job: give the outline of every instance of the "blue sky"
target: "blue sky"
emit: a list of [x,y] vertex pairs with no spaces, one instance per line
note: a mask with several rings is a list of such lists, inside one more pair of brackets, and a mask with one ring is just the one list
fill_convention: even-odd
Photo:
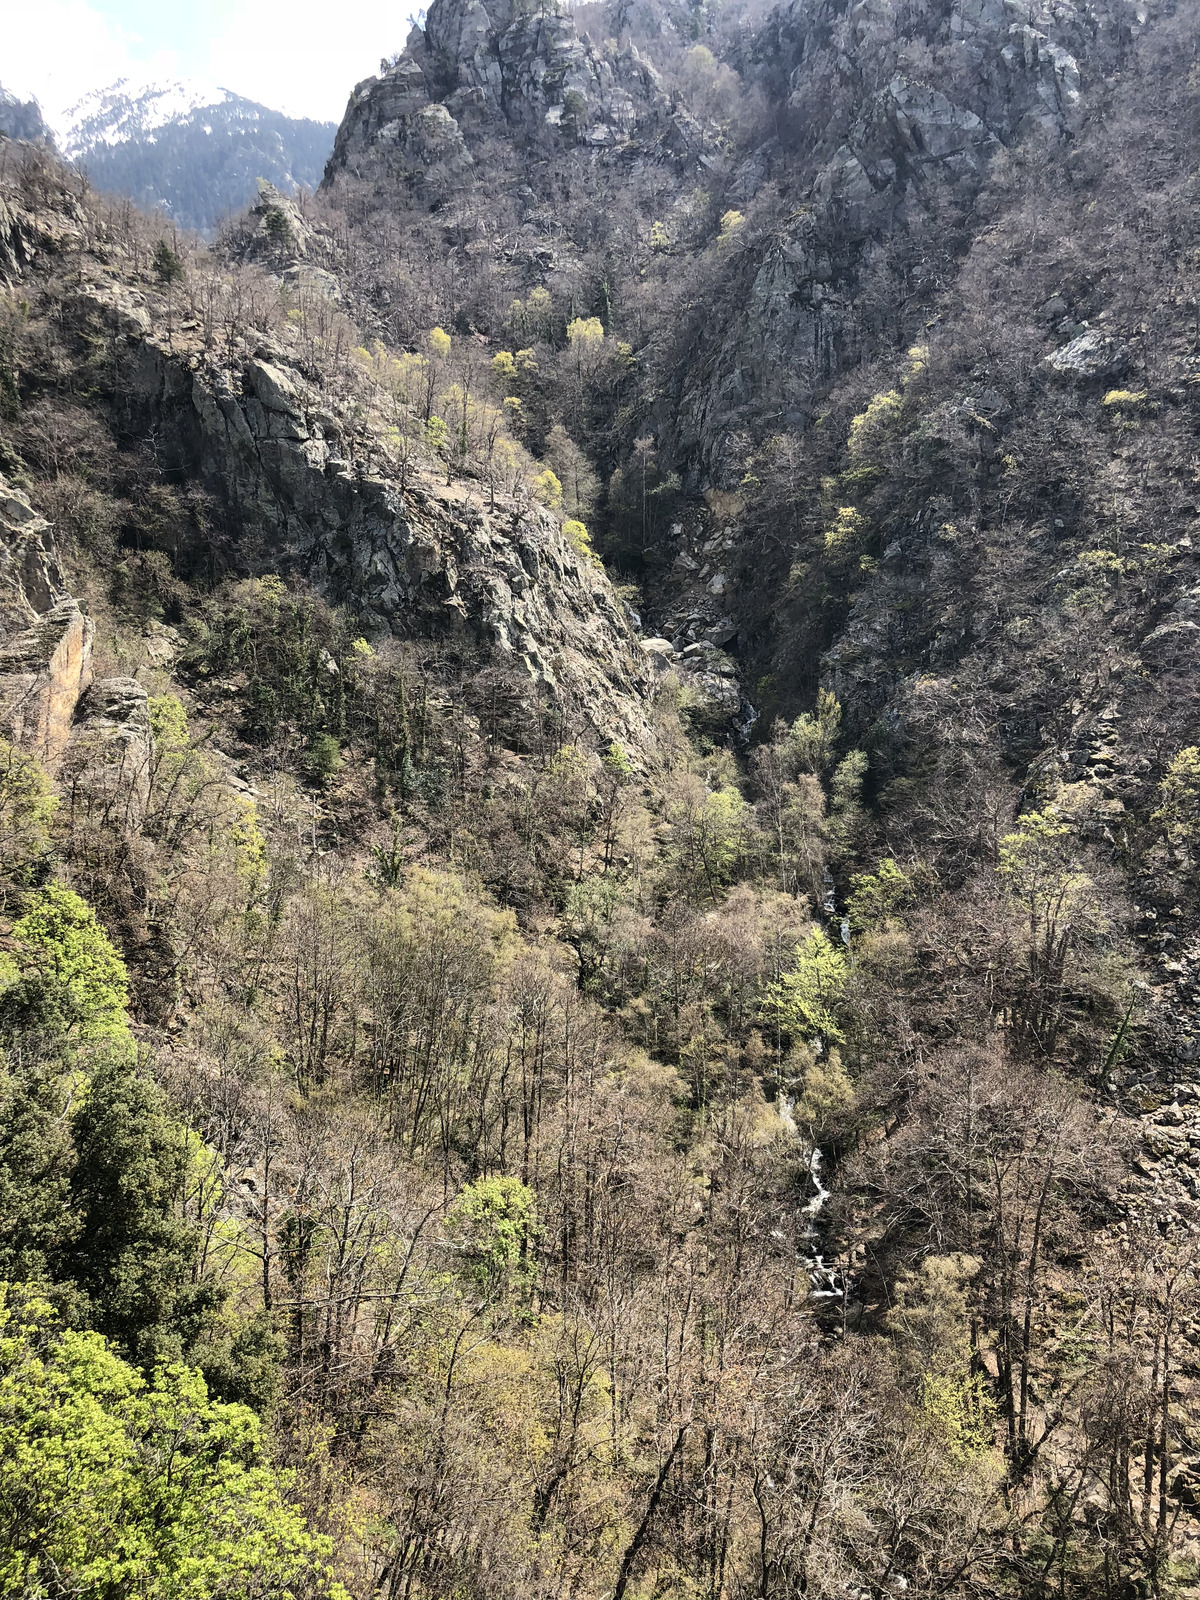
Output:
[[339,120],[353,84],[378,70],[380,58],[401,49],[408,34],[411,5],[383,0],[9,0],[0,37],[0,84],[39,99],[52,123],[89,90],[104,87],[118,78],[194,77],[207,80],[294,115]]

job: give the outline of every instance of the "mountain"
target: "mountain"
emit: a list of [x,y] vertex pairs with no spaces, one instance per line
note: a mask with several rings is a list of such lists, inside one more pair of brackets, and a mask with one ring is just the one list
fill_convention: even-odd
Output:
[[288,193],[317,184],[332,140],[333,125],[285,116],[221,88],[193,80],[138,84],[122,80],[90,95],[69,110],[59,131],[62,153],[86,169],[97,188],[126,196],[144,207],[161,209],[177,224],[207,232],[253,198],[259,177]]
[[299,200],[267,182],[209,244],[107,200],[40,146],[6,147],[0,167],[0,1276],[2,1393],[0,1564],[30,1592],[189,1591],[513,1600],[1200,1599],[1200,12],[1174,0],[780,0],[780,4],[435,0],[401,52],[352,90],[318,191]]
[[0,85],[0,134],[14,140],[37,141],[52,141],[52,134],[43,117],[37,101],[33,99],[24,101]]

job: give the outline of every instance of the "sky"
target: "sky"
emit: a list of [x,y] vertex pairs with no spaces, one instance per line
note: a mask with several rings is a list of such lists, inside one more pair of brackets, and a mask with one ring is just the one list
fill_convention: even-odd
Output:
[[0,84],[24,97],[35,96],[52,126],[61,121],[64,112],[90,90],[102,88],[121,78],[193,77],[203,79],[291,115],[339,121],[354,83],[378,72],[380,59],[403,48],[414,6],[404,0],[7,0],[0,36]]

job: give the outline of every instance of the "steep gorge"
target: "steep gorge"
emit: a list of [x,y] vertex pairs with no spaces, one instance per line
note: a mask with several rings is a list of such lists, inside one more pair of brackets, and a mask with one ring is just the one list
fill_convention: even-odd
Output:
[[[1063,0],[796,0],[766,12],[645,5],[578,9],[437,0],[398,58],[353,91],[321,194],[289,202],[268,187],[214,249],[172,246],[32,151],[6,156],[0,200],[0,469],[0,780],[0,1052],[1,1272],[27,1280],[145,1371],[165,1351],[256,1412],[330,1569],[355,1597],[992,1597],[1193,1596],[1200,1591],[1200,1024],[1200,732],[1197,728],[1198,23],[1188,8]],[[187,1162],[144,1152],[160,1211],[105,1233],[86,1118],[69,1100],[80,1074],[108,1095],[113,1027]],[[70,891],[122,952],[129,990],[101,1006],[43,925]],[[61,1237],[39,1209],[55,1169],[69,1186]]]

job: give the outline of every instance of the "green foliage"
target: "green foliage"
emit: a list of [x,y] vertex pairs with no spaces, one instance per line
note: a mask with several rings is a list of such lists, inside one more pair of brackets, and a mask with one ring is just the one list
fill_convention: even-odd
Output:
[[449,452],[450,444],[450,431],[446,422],[439,416],[435,414],[430,416],[425,425],[425,435],[426,443],[433,452],[440,457],[445,458]]
[[613,741],[601,755],[601,762],[607,774],[623,784],[634,776],[634,769],[627,752],[619,743]]
[[77,1158],[71,1177],[71,1206],[79,1218],[77,1236],[65,1262],[70,1276],[90,1299],[92,1325],[119,1344],[135,1360],[148,1367],[160,1359],[179,1357],[202,1333],[219,1299],[208,1285],[195,1281],[199,1241],[195,1227],[179,1217],[179,1203],[190,1159],[187,1132],[167,1115],[160,1091],[125,1058],[116,1055],[100,1063],[70,1124]]
[[276,206],[271,206],[266,211],[264,220],[267,236],[280,251],[285,250],[293,241],[293,234],[291,224],[282,209]]
[[73,1037],[85,1044],[108,1043],[132,1049],[127,1013],[129,999],[126,966],[86,902],[72,891],[50,884],[27,895],[23,915],[13,924],[13,936],[27,950],[38,975],[62,986],[75,1015],[71,1027]]
[[728,210],[721,217],[718,238],[718,246],[725,249],[736,240],[744,228],[746,219],[743,213],[737,210]]
[[430,355],[435,358],[441,360],[447,359],[451,353],[452,343],[450,335],[440,326],[436,326],[429,332],[427,340]]
[[841,723],[842,709],[836,697],[831,691],[822,688],[818,690],[815,712],[801,714],[793,724],[786,741],[787,756],[798,771],[822,775],[830,766]]
[[60,1329],[49,1305],[20,1286],[0,1286],[0,1588],[5,1594],[103,1600],[136,1595],[142,1600],[249,1600],[253,1596],[342,1596],[329,1574],[330,1541],[310,1534],[297,1507],[288,1500],[289,1479],[273,1470],[265,1455],[259,1422],[246,1408],[211,1401],[200,1375],[178,1365],[161,1369],[150,1383],[117,1357],[98,1334]]
[[815,926],[805,940],[794,947],[794,966],[764,992],[763,1009],[781,1031],[797,1039],[811,1039],[818,1035],[827,1040],[842,1042],[844,1035],[838,1023],[838,1014],[848,982],[848,962],[844,950],[834,944],[821,928]]
[[312,739],[307,753],[306,764],[309,772],[317,781],[325,782],[335,775],[341,766],[341,755],[339,741],[330,733],[317,733]]
[[15,887],[27,887],[37,882],[47,870],[51,849],[50,829],[58,806],[47,775],[35,760],[4,739],[0,737],[0,906],[9,890]]
[[600,561],[592,546],[588,530],[584,523],[576,519],[566,519],[562,525],[562,531],[578,554],[591,564],[601,566]]
[[549,509],[558,509],[562,504],[563,494],[561,482],[552,469],[547,467],[535,476],[530,487],[534,499]]
[[1160,828],[1170,843],[1182,847],[1190,847],[1200,829],[1200,747],[1190,746],[1179,750],[1168,765],[1167,771],[1159,786],[1159,805],[1150,819]]
[[1032,811],[1021,816],[1014,831],[1002,837],[999,849],[998,872],[1018,901],[1038,917],[1056,917],[1088,884],[1088,880],[1070,861],[1065,848],[1071,832],[1069,825],[1052,806],[1042,812]]
[[160,284],[165,288],[183,280],[183,266],[179,257],[165,239],[160,239],[155,246],[152,263],[154,273]]
[[178,697],[172,694],[149,698],[148,709],[152,734],[157,745],[164,748],[178,748],[186,745],[188,738],[188,724],[185,710]]
[[809,1130],[817,1141],[826,1139],[838,1121],[852,1111],[856,1103],[856,1091],[837,1049],[832,1048],[816,1057],[809,1056],[804,1066],[794,1110],[795,1122]]
[[822,536],[826,555],[844,557],[856,553],[868,526],[866,518],[853,505],[839,508],[833,521]]
[[467,1185],[457,1196],[446,1217],[446,1232],[455,1247],[462,1272],[491,1302],[509,1294],[526,1292],[536,1280],[537,1266],[532,1253],[538,1232],[537,1200],[532,1190],[513,1177],[488,1177]]
[[76,1221],[71,1205],[70,1178],[74,1156],[68,1112],[72,1083],[52,1054],[53,1036],[43,1027],[31,1035],[43,1048],[0,1052],[0,1279],[24,1279],[49,1282],[60,1254],[74,1242]]
[[892,390],[873,396],[865,409],[851,420],[847,451],[852,462],[860,462],[882,443],[897,432],[902,419],[904,399],[900,391]]
[[850,890],[846,902],[852,928],[860,933],[884,926],[894,916],[911,892],[910,880],[892,857],[880,859],[873,873],[855,874],[850,881]]
[[600,344],[604,338],[604,327],[599,317],[591,317],[587,318],[576,318],[567,324],[567,337],[569,345],[590,346]]
[[[19,378],[19,354],[29,310],[28,302],[5,295],[0,297],[0,420],[16,421],[21,409]],[[0,466],[11,473],[11,466],[0,457]]]

